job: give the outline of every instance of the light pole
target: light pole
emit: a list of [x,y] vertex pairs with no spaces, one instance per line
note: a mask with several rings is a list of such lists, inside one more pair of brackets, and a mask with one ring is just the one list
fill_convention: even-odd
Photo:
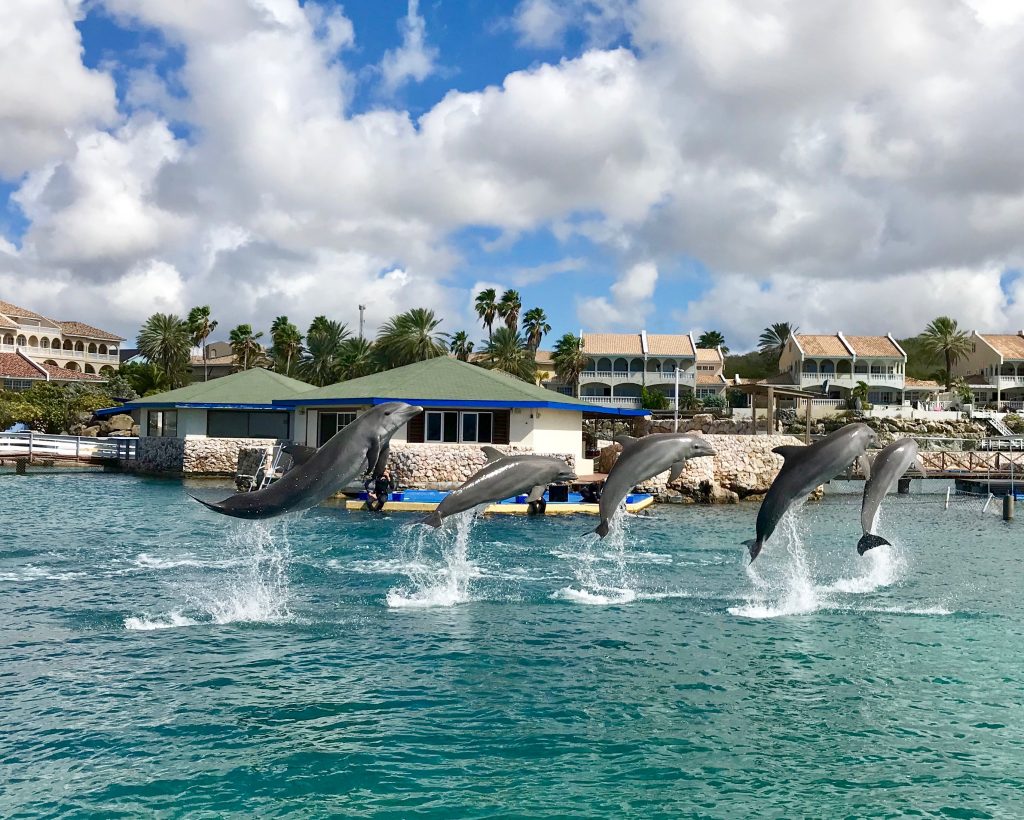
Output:
[[674,432],[678,432],[679,416],[679,368],[677,364],[674,370]]
[[359,321],[359,336],[360,340],[363,340],[364,326],[364,319],[365,305],[360,304],[358,307],[360,316]]

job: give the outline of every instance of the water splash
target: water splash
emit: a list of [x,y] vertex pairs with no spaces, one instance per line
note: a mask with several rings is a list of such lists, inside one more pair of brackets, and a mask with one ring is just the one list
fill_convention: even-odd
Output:
[[[389,591],[386,598],[388,606],[394,608],[450,607],[471,600],[470,582],[481,575],[480,570],[468,559],[468,543],[477,518],[477,509],[451,516],[456,527],[445,526],[435,529],[420,524],[400,530],[398,547],[402,554],[402,565],[407,568],[408,582]],[[440,560],[434,558],[434,550],[440,546]]]
[[125,617],[124,622],[124,629],[131,631],[150,631],[189,626],[198,625],[200,622],[186,616],[176,610],[168,615],[152,618],[147,615],[136,617]]
[[906,567],[906,560],[901,551],[894,545],[883,545],[868,551],[859,559],[859,563],[867,568],[863,575],[838,579],[826,588],[832,591],[853,594],[866,594],[895,584],[902,576]]
[[630,603],[638,598],[637,580],[629,565],[629,548],[634,544],[630,532],[631,517],[621,505],[613,516],[609,533],[603,540],[593,537],[588,533],[584,537],[579,551],[570,556],[575,583],[555,591],[551,598],[592,605],[602,605]]

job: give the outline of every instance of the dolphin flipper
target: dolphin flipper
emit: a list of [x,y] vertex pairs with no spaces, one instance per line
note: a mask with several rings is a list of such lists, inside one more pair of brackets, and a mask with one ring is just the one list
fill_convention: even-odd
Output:
[[752,563],[758,556],[762,548],[763,544],[756,539],[751,539],[743,542],[743,545],[747,547],[750,555],[750,563]]
[[373,467],[372,468],[372,473],[374,477],[381,477],[386,470],[390,452],[390,443],[386,444],[379,450],[379,454]]
[[870,479],[871,475],[872,462],[866,454],[858,457],[856,463],[859,470],[865,480]]
[[921,473],[922,477],[928,478],[928,471],[925,467],[920,459],[916,459],[913,466],[916,466],[917,470]]
[[282,451],[292,459],[293,466],[300,466],[305,463],[316,453],[317,449],[315,448],[302,445],[293,445],[286,445]]
[[857,545],[858,554],[862,555],[869,550],[877,546],[890,545],[890,542],[880,536],[868,533],[862,536]]
[[495,448],[490,446],[485,446],[480,448],[488,462],[500,459],[505,458],[507,454],[503,453]]
[[381,442],[379,438],[375,437],[369,441],[366,457],[367,461],[366,473],[372,473],[376,467],[381,451]]
[[613,441],[621,445],[624,449],[638,441],[636,437],[628,435],[620,435],[613,438]]
[[531,490],[527,498],[526,503],[533,503],[539,501],[543,496],[543,494],[546,489],[546,485],[536,485]]
[[785,445],[773,448],[772,452],[781,456],[786,460],[806,451],[807,447],[804,445]]
[[213,511],[223,514],[229,514],[222,508],[221,503],[216,503],[208,502],[192,495],[188,494],[190,498],[202,504]]
[[668,480],[669,483],[676,481],[684,468],[685,464],[685,459],[681,459],[673,464],[672,465]]

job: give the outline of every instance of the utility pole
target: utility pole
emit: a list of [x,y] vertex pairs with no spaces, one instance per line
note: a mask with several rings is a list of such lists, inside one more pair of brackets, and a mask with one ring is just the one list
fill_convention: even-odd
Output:
[[674,370],[674,432],[678,432],[679,418],[679,368],[677,364]]
[[366,306],[361,304],[358,307],[360,316],[359,321],[359,337],[362,341],[364,337],[364,314]]

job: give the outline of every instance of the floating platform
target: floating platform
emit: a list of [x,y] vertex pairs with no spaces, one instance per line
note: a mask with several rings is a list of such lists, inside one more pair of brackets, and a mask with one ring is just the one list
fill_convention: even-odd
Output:
[[997,497],[1012,495],[1018,500],[1024,500],[1024,481],[1020,480],[979,478],[975,479],[957,478],[954,485],[957,491],[981,495],[989,493]]
[[[392,493],[384,508],[388,511],[429,512],[433,511],[449,493],[431,490],[407,490]],[[550,502],[545,492],[546,515],[583,514],[599,515],[599,505],[595,503],[584,503],[579,493],[569,493],[568,502]],[[490,505],[485,509],[485,513],[529,515],[529,509],[524,496],[519,496]],[[649,494],[634,493],[626,497],[626,512],[635,513],[654,504],[654,497]],[[347,510],[366,510],[367,498],[365,493],[361,493],[358,499],[346,499],[343,503]]]

